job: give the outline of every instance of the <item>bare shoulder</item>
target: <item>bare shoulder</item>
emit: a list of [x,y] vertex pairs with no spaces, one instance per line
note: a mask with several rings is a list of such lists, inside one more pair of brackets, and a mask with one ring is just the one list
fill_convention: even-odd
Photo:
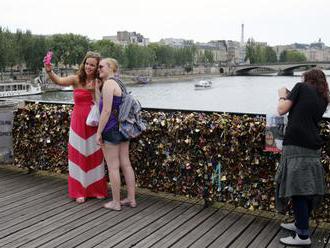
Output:
[[116,81],[112,79],[109,79],[105,81],[104,84],[105,86],[106,84],[108,88],[109,87],[113,88],[117,85]]

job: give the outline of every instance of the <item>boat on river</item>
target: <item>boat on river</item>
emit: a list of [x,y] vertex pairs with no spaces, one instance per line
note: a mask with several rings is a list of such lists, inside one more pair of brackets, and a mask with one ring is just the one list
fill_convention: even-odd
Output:
[[61,91],[73,91],[74,90],[72,85],[68,86],[66,86],[61,88]]
[[193,86],[195,86],[195,89],[202,89],[211,88],[212,86],[212,81],[210,80],[201,80]]
[[146,76],[137,76],[135,79],[138,84],[147,84],[151,82],[151,78]]
[[39,76],[32,81],[16,81],[12,80],[1,82],[0,83],[0,97],[9,97],[20,96],[31,95],[40,94],[42,93],[41,86],[41,80]]

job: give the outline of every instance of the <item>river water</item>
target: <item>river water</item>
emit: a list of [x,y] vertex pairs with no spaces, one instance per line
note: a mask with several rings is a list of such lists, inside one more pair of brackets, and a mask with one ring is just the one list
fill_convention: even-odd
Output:
[[[277,91],[280,87],[284,86],[290,89],[298,82],[301,81],[301,76],[302,72],[298,72],[293,76],[246,76],[216,77],[210,78],[213,82],[213,87],[208,89],[198,90],[194,89],[194,85],[199,79],[186,81],[170,82],[154,82],[144,85],[129,85],[128,90],[139,99],[143,107],[171,109],[196,110],[244,113],[255,113],[260,114],[275,113],[278,101]],[[48,92],[41,95],[37,95],[26,97],[24,99],[68,102],[72,102],[72,92]],[[327,75],[328,83],[330,79],[330,70],[324,71]],[[330,117],[329,109],[325,116]]]

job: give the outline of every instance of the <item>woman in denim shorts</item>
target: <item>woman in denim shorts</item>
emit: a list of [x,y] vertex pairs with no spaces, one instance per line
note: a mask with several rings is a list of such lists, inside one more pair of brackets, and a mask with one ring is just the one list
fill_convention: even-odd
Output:
[[[108,168],[112,192],[112,200],[103,206],[108,209],[119,211],[122,205],[127,205],[131,207],[136,207],[135,192],[135,175],[129,159],[129,140],[124,137],[119,131],[118,114],[120,105],[122,101],[122,91],[120,87],[114,79],[115,74],[118,70],[118,63],[115,59],[109,58],[100,60],[98,71],[102,82],[99,88],[100,90],[100,110],[101,114],[97,134],[97,143],[101,145]],[[128,193],[127,198],[120,200],[120,187],[121,185],[120,170],[121,169],[125,178]]]

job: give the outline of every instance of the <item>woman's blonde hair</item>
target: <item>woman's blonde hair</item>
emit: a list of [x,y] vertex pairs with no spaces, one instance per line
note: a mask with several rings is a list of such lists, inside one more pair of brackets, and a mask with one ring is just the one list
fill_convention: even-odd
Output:
[[105,60],[107,64],[108,64],[111,69],[112,67],[113,72],[116,73],[117,73],[119,69],[119,65],[117,60],[113,58],[105,58],[102,60]]

